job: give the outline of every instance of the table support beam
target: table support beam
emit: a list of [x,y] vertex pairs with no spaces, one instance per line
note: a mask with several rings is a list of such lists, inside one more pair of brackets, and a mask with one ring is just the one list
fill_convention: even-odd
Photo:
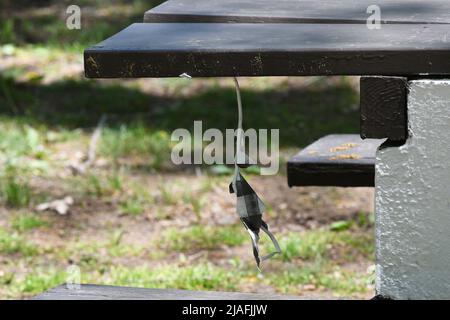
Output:
[[397,141],[405,141],[407,137],[407,78],[403,77],[383,76],[363,76],[360,80],[360,128],[361,138],[386,139]]
[[450,121],[450,80],[418,80],[409,82],[408,102],[407,106],[409,138],[400,146],[386,143],[377,150],[375,183],[376,189],[375,201],[376,221],[376,247],[377,271],[376,286],[377,294],[385,297],[397,299],[450,299],[450,141],[449,137]]

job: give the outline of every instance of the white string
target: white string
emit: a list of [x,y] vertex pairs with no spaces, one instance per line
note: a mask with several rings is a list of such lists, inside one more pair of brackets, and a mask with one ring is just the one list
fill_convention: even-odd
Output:
[[237,172],[237,164],[242,162],[239,160],[244,160],[245,164],[244,143],[242,134],[243,132],[243,120],[242,103],[239,83],[236,77],[233,77],[235,84],[236,93],[238,105],[238,115],[237,136],[237,140],[235,162],[235,172]]

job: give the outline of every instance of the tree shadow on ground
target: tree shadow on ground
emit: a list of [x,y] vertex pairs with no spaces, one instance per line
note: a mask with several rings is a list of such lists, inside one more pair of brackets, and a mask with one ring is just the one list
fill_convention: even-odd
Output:
[[[5,75],[0,74],[0,114],[13,117],[22,121],[54,127],[73,128],[94,127],[103,113],[108,115],[108,126],[117,127],[125,123],[141,122],[153,129],[170,132],[177,128],[192,128],[194,120],[203,120],[203,129],[210,128],[226,129],[236,127],[236,105],[234,89],[230,87],[213,86],[188,96],[176,95],[170,96],[145,93],[139,89],[116,82],[90,81],[61,81],[46,85],[34,82],[16,83]],[[350,84],[342,81],[333,86],[312,86],[292,89],[276,87],[262,91],[244,88],[242,92],[244,106],[245,128],[280,128],[280,145],[300,147],[325,134],[355,132],[359,131],[358,94]],[[28,1],[3,1],[0,5],[0,41],[21,44],[55,45],[59,47],[72,45],[77,50],[104,39],[131,23],[141,21],[144,11],[159,4],[164,0],[142,1],[111,0],[106,4],[93,0],[84,0],[79,3],[83,10],[83,30],[68,30],[65,25],[65,8],[72,3],[68,0],[58,1],[48,0],[39,3]]]
[[[125,124],[141,123],[153,129],[166,131],[170,134],[176,128],[186,128],[192,131],[194,120],[203,120],[203,129],[216,128],[223,130],[236,127],[237,118],[235,93],[232,87],[213,86],[205,88],[187,96],[176,95],[170,96],[161,96],[145,93],[138,88],[100,81],[61,81],[46,85],[35,83],[17,83],[0,75],[0,114],[9,117],[18,117],[27,123],[57,128],[73,129],[78,128],[89,128],[95,126],[102,114],[108,114],[108,126],[113,128]],[[358,93],[346,81],[338,82],[335,86],[298,88],[294,89],[276,87],[271,89],[261,91],[246,88],[241,91],[244,107],[244,128],[267,129],[280,129],[280,145],[286,147],[300,147],[326,134],[333,133],[354,133],[359,131]]]

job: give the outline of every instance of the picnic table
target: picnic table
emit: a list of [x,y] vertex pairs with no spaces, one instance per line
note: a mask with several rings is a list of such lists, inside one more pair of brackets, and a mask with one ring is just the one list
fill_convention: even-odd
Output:
[[[184,73],[194,77],[253,76],[318,76],[347,75],[360,76],[360,112],[361,124],[360,135],[330,135],[314,143],[288,162],[288,182],[290,186],[326,185],[337,186],[375,186],[376,238],[376,292],[379,296],[398,299],[450,298],[450,207],[448,186],[450,181],[450,69],[450,3],[445,0],[410,0],[398,1],[380,0],[376,2],[380,12],[380,28],[371,28],[367,23],[373,1],[363,0],[302,0],[170,0],[144,13],[144,23],[136,23],[84,52],[85,70],[87,78],[177,77]],[[338,145],[348,145],[351,150],[335,151]],[[347,157],[349,151],[359,156]]]

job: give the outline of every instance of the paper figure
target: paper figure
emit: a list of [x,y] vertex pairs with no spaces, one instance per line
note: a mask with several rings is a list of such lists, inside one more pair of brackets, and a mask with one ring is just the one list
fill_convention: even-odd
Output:
[[[244,143],[242,133],[242,106],[239,85],[237,79],[234,77],[238,103],[238,118],[237,141],[234,178],[229,187],[230,193],[234,193],[237,197],[236,208],[238,214],[247,231],[250,235],[252,243],[254,256],[259,270],[260,262],[270,258],[276,254],[281,252],[279,245],[276,239],[270,231],[267,225],[262,218],[262,216],[265,210],[265,206],[256,193],[240,173],[240,167],[247,166],[249,157],[244,153]],[[266,256],[260,257],[258,244],[259,242],[259,235],[260,229],[269,236],[276,250]]]

